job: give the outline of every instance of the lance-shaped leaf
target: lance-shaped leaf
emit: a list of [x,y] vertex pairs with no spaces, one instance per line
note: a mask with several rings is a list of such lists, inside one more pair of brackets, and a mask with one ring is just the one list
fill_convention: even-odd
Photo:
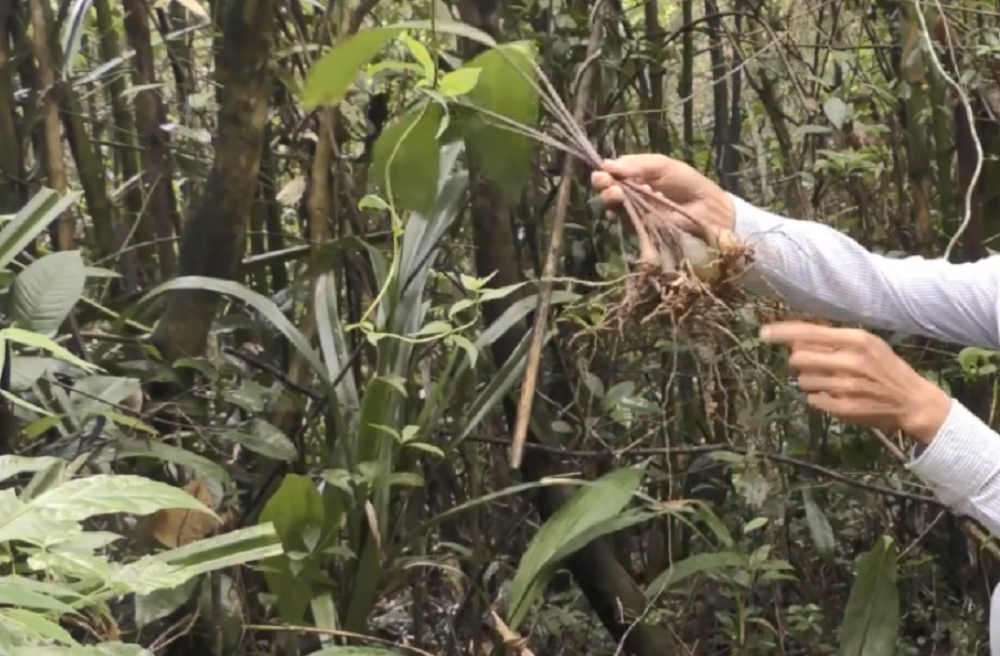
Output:
[[895,656],[897,636],[900,622],[899,595],[897,584],[897,550],[891,538],[883,536],[869,552],[860,556],[857,562],[857,576],[849,597],[844,619],[839,632],[840,647],[838,656]]

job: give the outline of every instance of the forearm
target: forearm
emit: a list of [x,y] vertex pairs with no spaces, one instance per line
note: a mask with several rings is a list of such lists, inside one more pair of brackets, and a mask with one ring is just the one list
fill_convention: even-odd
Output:
[[832,228],[818,223],[784,218],[754,207],[734,196],[735,233],[753,248],[754,260],[748,287],[756,291],[775,294],[793,307],[837,320],[856,322],[870,327],[908,332],[975,346],[994,347],[999,345],[997,303],[1000,296],[1000,259],[992,258],[969,264],[956,265],[940,259],[930,260],[917,257],[893,259],[870,253],[852,239]]
[[940,500],[960,513],[971,517],[982,523],[992,534],[1000,536],[1000,436],[958,402],[953,401],[950,413],[939,431],[923,452],[909,467],[913,471],[928,483]]

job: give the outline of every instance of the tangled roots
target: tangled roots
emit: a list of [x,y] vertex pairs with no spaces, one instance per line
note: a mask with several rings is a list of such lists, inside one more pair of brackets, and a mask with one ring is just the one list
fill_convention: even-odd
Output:
[[659,248],[656,254],[644,252],[634,270],[626,279],[621,299],[612,309],[613,324],[619,331],[641,325],[654,323],[657,328],[698,332],[721,326],[732,316],[732,306],[743,299],[739,278],[750,262],[750,251],[727,233],[721,237],[716,248],[709,248],[704,242],[688,236],[672,239],[672,249]]

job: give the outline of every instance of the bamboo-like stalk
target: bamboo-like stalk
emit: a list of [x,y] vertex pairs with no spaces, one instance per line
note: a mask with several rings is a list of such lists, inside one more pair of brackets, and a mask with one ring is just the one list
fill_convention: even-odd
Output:
[[[520,467],[535,392],[543,342],[553,290],[553,281],[562,247],[562,241],[575,163],[574,158],[567,156],[565,160],[557,197],[547,258],[543,271],[533,334],[518,409],[517,420],[511,448],[511,465],[516,468]],[[575,125],[581,124],[590,96],[591,68],[587,65],[598,51],[604,26],[605,0],[597,0],[594,10],[586,57],[576,96],[574,112],[571,121]],[[546,80],[543,74],[539,79]]]

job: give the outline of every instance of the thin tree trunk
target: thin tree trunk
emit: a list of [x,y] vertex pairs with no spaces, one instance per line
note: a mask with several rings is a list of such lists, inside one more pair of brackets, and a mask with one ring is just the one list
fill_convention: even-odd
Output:
[[[180,248],[179,273],[184,276],[196,275],[235,280],[245,246],[246,225],[258,180],[271,87],[268,65],[272,48],[275,0],[248,0],[230,4],[224,18],[223,41],[219,58],[218,80],[223,90],[219,112],[217,149],[201,205],[186,223]],[[179,291],[171,294],[154,336],[154,341],[168,358],[197,357],[204,352],[218,302],[217,294],[201,291]]]
[[[147,209],[156,243],[155,251],[157,255],[160,279],[170,279],[177,271],[177,258],[173,241],[179,229],[179,220],[175,195],[173,189],[173,179],[168,136],[160,127],[166,123],[166,111],[157,89],[151,41],[149,8],[144,0],[122,0],[125,11],[125,28],[129,43],[135,54],[132,76],[134,85],[141,88],[134,98],[143,162],[143,188],[148,197]],[[146,221],[148,217],[144,216],[137,220]],[[146,252],[151,256],[152,249]]]
[[[32,47],[37,64],[37,90],[41,103],[43,115],[44,157],[49,187],[61,193],[66,193],[68,186],[60,126],[58,101],[55,92],[56,75],[49,46],[45,7],[42,0],[30,0],[30,14],[32,37]],[[69,250],[73,248],[75,228],[75,221],[71,211],[67,210],[57,219],[53,243],[56,250]]]

